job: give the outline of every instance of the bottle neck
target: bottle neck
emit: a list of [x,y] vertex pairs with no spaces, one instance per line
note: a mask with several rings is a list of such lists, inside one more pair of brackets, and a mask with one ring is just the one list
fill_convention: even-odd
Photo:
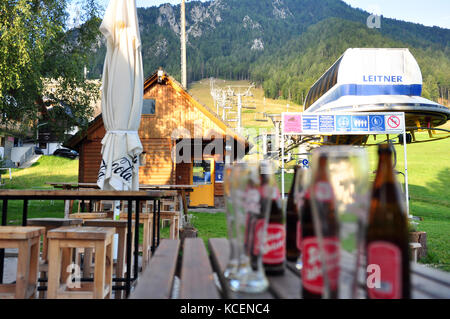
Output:
[[388,152],[383,152],[379,154],[379,161],[378,165],[376,178],[375,183],[375,187],[379,186],[384,182],[388,182],[393,183],[394,181],[394,176],[392,162],[392,154]]

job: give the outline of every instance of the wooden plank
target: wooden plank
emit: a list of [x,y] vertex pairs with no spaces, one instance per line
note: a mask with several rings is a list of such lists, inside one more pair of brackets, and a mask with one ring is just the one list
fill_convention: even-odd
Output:
[[302,289],[300,277],[290,270],[290,268],[286,267],[284,274],[279,276],[268,276],[269,284],[269,290],[273,293],[276,298],[281,299],[301,299],[301,289]]
[[54,218],[30,218],[32,219],[27,219],[27,225],[30,226],[37,226],[56,227],[67,226],[76,225],[80,225],[84,222],[83,221],[82,219],[74,219]]
[[136,200],[155,199],[176,196],[176,191],[164,190],[136,191],[115,191],[93,190],[18,190],[9,189],[0,191],[0,199],[37,199],[41,200],[50,199],[87,199],[91,198],[93,199],[116,200]]
[[275,297],[268,291],[256,294],[240,293],[234,292],[230,290],[226,279],[224,278],[223,273],[227,265],[229,257],[230,251],[229,243],[227,239],[223,238],[209,238],[208,244],[211,256],[211,260],[214,270],[217,274],[219,278],[221,284],[222,292],[224,298],[231,299],[272,299]]
[[175,240],[163,239],[152,258],[146,270],[139,276],[139,280],[134,292],[131,293],[130,299],[170,299],[172,287],[175,273],[178,256],[178,252],[180,247],[180,240]]
[[208,255],[204,244],[202,238],[186,238],[184,241],[184,247],[181,273],[180,294],[180,299],[215,299],[220,298],[220,296],[214,281],[213,271],[209,261]]
[[115,231],[115,228],[109,227],[61,227],[56,229],[50,230],[47,234],[47,238],[69,239],[92,240],[101,240],[106,239],[110,236],[114,235]]
[[44,227],[22,226],[0,226],[0,239],[8,240],[11,239],[27,239],[35,237],[42,235],[45,231]]

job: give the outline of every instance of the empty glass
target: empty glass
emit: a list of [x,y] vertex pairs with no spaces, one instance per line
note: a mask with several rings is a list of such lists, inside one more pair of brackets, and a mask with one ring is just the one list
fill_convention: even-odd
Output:
[[265,275],[262,262],[263,246],[265,239],[268,216],[270,209],[271,197],[274,191],[275,183],[272,166],[270,162],[264,161],[259,165],[252,163],[239,163],[235,164],[232,170],[232,187],[231,191],[233,204],[235,211],[237,231],[236,233],[239,256],[239,264],[238,268],[237,279],[229,281],[231,290],[236,291],[250,293],[257,293],[265,291],[268,287],[268,281]]
[[333,146],[331,147],[322,147],[313,151],[312,164],[313,169],[311,195],[314,226],[317,234],[321,259],[328,261],[322,264],[322,272],[324,280],[323,297],[356,298],[357,278],[360,274],[361,265],[364,243],[364,232],[369,201],[368,163],[367,154],[364,148],[349,146]]

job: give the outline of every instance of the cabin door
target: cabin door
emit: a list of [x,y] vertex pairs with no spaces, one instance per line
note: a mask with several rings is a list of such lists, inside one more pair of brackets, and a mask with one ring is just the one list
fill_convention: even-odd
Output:
[[214,171],[215,165],[214,159],[210,158],[212,159],[194,160],[193,164],[192,175],[192,184],[196,186],[190,194],[190,206],[207,206],[214,207],[214,181],[215,173]]

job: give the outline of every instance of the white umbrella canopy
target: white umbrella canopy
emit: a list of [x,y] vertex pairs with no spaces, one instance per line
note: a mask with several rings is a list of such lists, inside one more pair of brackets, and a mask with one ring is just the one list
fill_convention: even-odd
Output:
[[139,190],[139,157],[143,149],[138,133],[140,122],[143,97],[143,74],[140,36],[139,31],[135,0],[110,0],[103,20],[100,29],[107,41],[107,51],[104,64],[102,83],[102,115],[106,133],[102,141],[102,163],[100,167],[97,183],[101,189],[110,190]]

